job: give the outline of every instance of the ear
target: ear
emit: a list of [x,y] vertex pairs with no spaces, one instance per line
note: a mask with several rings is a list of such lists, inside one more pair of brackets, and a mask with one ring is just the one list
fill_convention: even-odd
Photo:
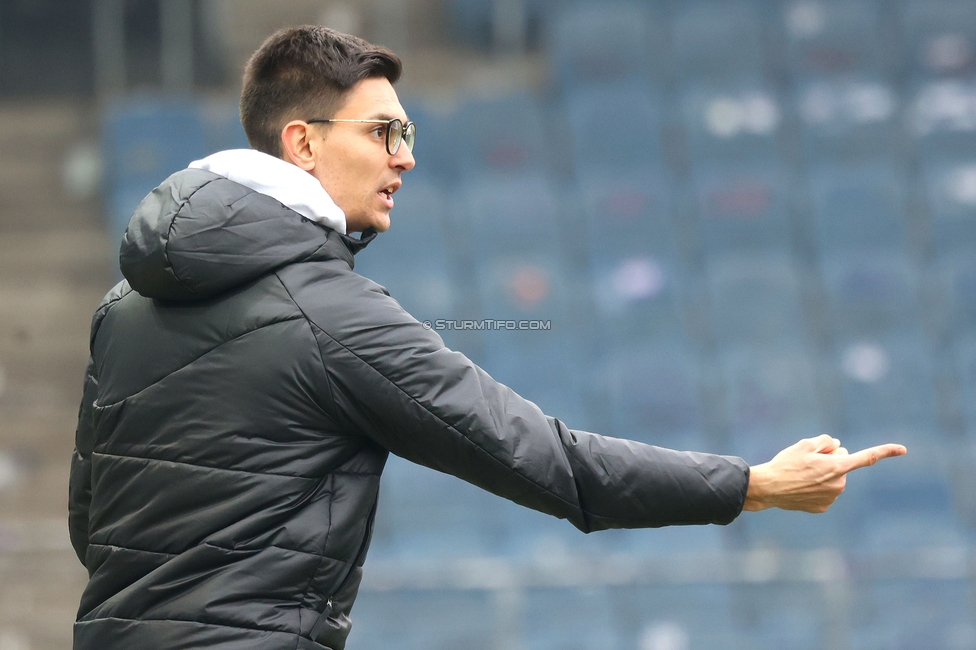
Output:
[[311,171],[315,166],[311,144],[312,130],[306,122],[299,120],[293,120],[284,126],[281,133],[281,138],[283,158],[306,171]]

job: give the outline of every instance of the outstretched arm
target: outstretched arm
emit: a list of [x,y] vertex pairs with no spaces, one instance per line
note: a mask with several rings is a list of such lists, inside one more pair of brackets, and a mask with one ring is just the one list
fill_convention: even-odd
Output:
[[824,513],[843,491],[846,484],[846,475],[853,470],[872,465],[885,458],[903,455],[908,452],[904,446],[897,444],[886,444],[873,447],[851,454],[841,446],[840,441],[828,435],[821,435],[816,438],[804,439],[778,453],[771,461],[752,467],[744,510],[756,511],[774,507],[789,510],[798,510],[816,513]]

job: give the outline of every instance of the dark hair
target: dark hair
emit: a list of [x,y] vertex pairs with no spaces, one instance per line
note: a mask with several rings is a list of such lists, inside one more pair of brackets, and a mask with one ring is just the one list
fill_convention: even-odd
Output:
[[241,121],[250,144],[253,148],[277,157],[282,155],[280,133],[285,124],[294,119],[331,118],[339,108],[347,91],[360,81],[367,78],[384,77],[394,84],[401,76],[402,64],[396,55],[383,47],[375,46],[360,38],[320,26],[306,25],[280,30],[269,37],[251,57],[245,67],[240,107]]

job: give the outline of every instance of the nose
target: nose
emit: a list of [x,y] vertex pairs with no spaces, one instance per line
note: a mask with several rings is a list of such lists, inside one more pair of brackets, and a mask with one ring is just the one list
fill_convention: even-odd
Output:
[[396,154],[390,157],[390,164],[391,168],[401,171],[408,171],[414,168],[416,162],[411,151],[406,146],[402,141],[401,144]]

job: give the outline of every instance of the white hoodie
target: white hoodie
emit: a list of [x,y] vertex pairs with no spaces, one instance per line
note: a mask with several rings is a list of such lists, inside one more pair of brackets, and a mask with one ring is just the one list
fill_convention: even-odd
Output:
[[345,215],[314,176],[295,165],[259,151],[250,149],[235,149],[222,151],[191,163],[188,167],[212,172],[273,198],[308,219],[330,228],[342,234],[346,234],[346,222]]

